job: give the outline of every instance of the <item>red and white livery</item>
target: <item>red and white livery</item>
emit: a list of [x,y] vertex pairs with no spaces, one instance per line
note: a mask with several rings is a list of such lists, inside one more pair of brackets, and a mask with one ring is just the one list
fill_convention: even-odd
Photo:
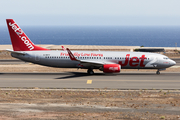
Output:
[[101,51],[73,51],[71,52],[69,48],[65,49],[62,45],[63,51],[55,51],[44,48],[34,45],[31,41],[17,24],[18,23],[15,23],[13,19],[7,19],[7,24],[12,44],[13,48],[13,50],[7,50],[11,52],[12,57],[14,57],[22,60],[25,61],[46,66],[56,67],[61,68],[78,68],[87,69],[88,74],[94,74],[93,69],[98,69],[104,72],[105,73],[116,73],[120,72],[121,69],[157,69],[157,70],[156,74],[160,74],[159,70],[163,70],[176,64],[176,62],[163,55],[154,53],[138,52],[123,52]]

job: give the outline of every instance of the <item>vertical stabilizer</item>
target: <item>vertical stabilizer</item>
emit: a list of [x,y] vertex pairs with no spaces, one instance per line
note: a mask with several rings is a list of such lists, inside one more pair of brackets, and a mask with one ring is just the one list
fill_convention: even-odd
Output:
[[6,19],[7,24],[11,40],[14,51],[35,51],[50,50],[48,49],[47,49],[34,45],[31,41],[21,29],[15,22],[13,19]]

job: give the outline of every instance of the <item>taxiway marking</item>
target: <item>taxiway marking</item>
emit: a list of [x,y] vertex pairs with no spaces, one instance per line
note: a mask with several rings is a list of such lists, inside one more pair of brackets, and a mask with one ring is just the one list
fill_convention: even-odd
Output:
[[87,80],[87,84],[92,84],[92,80]]

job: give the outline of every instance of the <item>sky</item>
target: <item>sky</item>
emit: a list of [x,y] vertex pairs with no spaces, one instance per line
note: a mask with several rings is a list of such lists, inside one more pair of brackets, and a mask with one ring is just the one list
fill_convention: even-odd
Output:
[[19,25],[30,26],[62,26],[180,26],[180,0],[0,0],[0,26],[6,26],[6,22],[5,19],[14,19]]

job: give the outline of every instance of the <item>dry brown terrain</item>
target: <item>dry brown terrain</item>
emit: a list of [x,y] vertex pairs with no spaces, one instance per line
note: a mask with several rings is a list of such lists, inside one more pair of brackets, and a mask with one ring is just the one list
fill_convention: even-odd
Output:
[[125,91],[113,90],[114,91],[96,89],[94,90],[78,90],[54,89],[47,89],[41,90],[37,88],[36,89],[22,90],[0,90],[0,119],[46,119],[94,119],[98,120],[105,119],[114,119],[125,120],[129,119],[136,120],[154,120],[158,119],[175,120],[180,119],[180,91],[174,90],[175,91],[153,90],[143,90],[133,91],[129,90]]

